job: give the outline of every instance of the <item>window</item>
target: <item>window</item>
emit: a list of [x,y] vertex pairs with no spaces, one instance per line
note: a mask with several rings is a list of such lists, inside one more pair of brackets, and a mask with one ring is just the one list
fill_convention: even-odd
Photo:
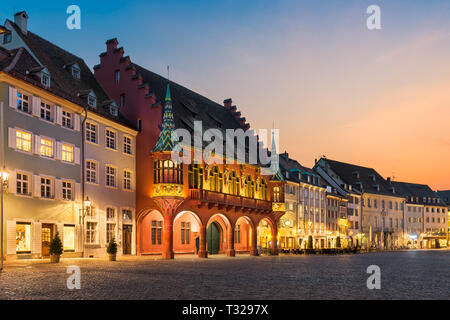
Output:
[[235,229],[234,240],[235,243],[240,244],[241,240],[241,234],[240,225],[236,225]]
[[260,189],[261,199],[264,200],[268,200],[268,188],[267,183],[265,179],[262,179],[261,182]]
[[116,133],[113,131],[107,129],[106,132],[106,147],[110,149],[116,149]]
[[123,153],[131,155],[132,153],[132,141],[130,137],[126,136],[124,136],[124,143],[123,147],[124,149]]
[[115,73],[115,82],[118,83],[120,82],[120,70],[116,70]]
[[120,105],[122,108],[125,107],[125,94],[121,94],[120,97]]
[[274,196],[273,202],[282,202],[281,199],[281,195],[280,188],[277,186],[273,188],[273,192]]
[[137,121],[137,128],[138,132],[141,132],[142,130],[142,121],[143,120],[139,119]]
[[110,104],[109,108],[110,114],[116,117],[118,116],[118,108],[117,106],[114,102]]
[[17,92],[17,109],[23,112],[27,113],[31,113],[31,110],[29,106],[30,101],[30,97],[27,95],[20,92]]
[[97,163],[93,161],[88,161],[90,160],[86,161],[86,182],[93,183],[97,183]]
[[16,175],[16,182],[17,188],[16,190],[17,194],[25,195],[29,195],[30,193],[29,185],[30,181],[30,177],[28,174],[18,173]]
[[63,110],[62,113],[62,126],[72,129],[73,128],[72,123],[72,113]]
[[110,166],[106,166],[106,186],[112,187],[116,187],[116,170],[114,167]]
[[19,253],[31,253],[31,224],[29,223],[17,223],[16,226],[16,252]]
[[86,140],[93,143],[97,144],[97,125],[93,124],[94,123],[87,122],[86,125]]
[[96,108],[96,97],[94,93],[90,93],[88,96],[88,105],[94,108]]
[[81,70],[77,67],[79,66],[73,65],[71,69],[72,71],[72,76],[77,79],[80,79],[81,74]]
[[190,222],[181,222],[181,243],[184,244],[189,244],[190,242]]
[[47,86],[45,87],[50,87],[50,74],[46,71],[42,71],[41,74],[41,81],[42,85]]
[[162,221],[158,221],[152,220],[151,236],[152,238],[152,245],[161,245],[162,233]]
[[194,189],[203,189],[203,168],[202,168],[197,164],[190,164],[188,168],[188,172],[189,188]]
[[170,160],[159,160],[154,162],[154,183],[157,184],[162,183],[166,183],[183,184],[182,173],[182,164],[176,164]]
[[125,221],[131,221],[132,219],[132,211],[129,209],[123,209],[122,212],[122,219]]
[[114,237],[115,239],[115,224],[109,223],[107,223],[107,229],[106,240],[108,244]]
[[41,119],[48,121],[52,121],[51,117],[52,111],[52,107],[48,104],[44,102],[41,102]]
[[106,209],[106,214],[107,220],[115,220],[116,217],[115,208],[109,207],[107,208]]
[[86,241],[89,245],[90,244],[96,243],[97,231],[97,223],[91,222],[87,222],[86,231]]
[[96,208],[92,206],[88,206],[87,208],[86,206],[86,212],[85,216],[89,218],[95,218],[96,214]]
[[254,182],[251,177],[252,176],[248,176],[246,180],[245,187],[245,196],[249,198],[254,198],[255,188]]
[[127,170],[124,170],[124,183],[123,188],[126,190],[131,190],[131,171]]
[[62,144],[62,161],[69,162],[73,162],[74,158],[74,150],[73,146],[68,145],[64,144]]
[[72,187],[73,187],[72,182],[67,181],[63,181],[62,184],[62,196],[63,200],[73,200]]
[[19,150],[27,152],[31,152],[31,149],[32,137],[31,133],[25,132],[20,130],[16,130],[16,148]]
[[6,32],[8,33],[5,33],[3,40],[3,44],[6,44],[12,42],[12,33],[10,32]]
[[41,144],[40,142],[41,149],[40,154],[41,152],[41,156],[49,158],[53,158],[53,149],[54,151],[53,143],[54,145],[53,140],[46,138],[41,138]]
[[68,252],[73,251],[71,252],[75,251],[75,226],[71,225],[65,225],[64,228],[64,242],[63,247],[64,245],[64,251]]
[[47,178],[41,178],[41,197],[49,199],[52,198],[52,183],[51,179]]
[[240,180],[235,171],[232,171],[229,178],[229,190],[232,195],[240,196]]
[[222,172],[221,174],[219,170],[219,169],[216,165],[210,172],[209,179],[210,190],[213,191],[218,192],[222,192],[223,184]]

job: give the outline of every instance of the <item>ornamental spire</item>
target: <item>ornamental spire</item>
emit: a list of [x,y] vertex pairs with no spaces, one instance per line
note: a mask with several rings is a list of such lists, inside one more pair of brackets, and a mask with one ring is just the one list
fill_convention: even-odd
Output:
[[164,151],[172,151],[175,144],[177,140],[174,134],[175,126],[173,114],[171,94],[170,91],[170,85],[168,82],[167,87],[164,109],[163,107],[163,116],[162,129],[160,133],[159,139],[155,147],[151,152]]
[[285,180],[282,174],[280,169],[279,156],[277,152],[277,149],[275,141],[275,131],[276,130],[272,129],[272,135],[271,156],[271,164],[270,168],[273,173],[273,174],[270,180],[275,181],[283,181]]

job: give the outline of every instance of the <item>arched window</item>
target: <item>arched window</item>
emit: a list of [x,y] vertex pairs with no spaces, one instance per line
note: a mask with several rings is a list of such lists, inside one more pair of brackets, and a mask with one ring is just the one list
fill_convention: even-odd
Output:
[[183,184],[182,165],[176,164],[170,160],[156,160],[154,163],[154,184],[164,183]]
[[267,183],[265,179],[263,179],[261,180],[260,189],[260,195],[262,200],[268,200]]
[[273,192],[274,196],[273,202],[279,202],[277,203],[281,202],[281,195],[280,188],[277,186],[273,188]]
[[245,196],[249,198],[254,198],[255,194],[255,187],[254,180],[253,182],[251,175],[247,176],[245,187]]
[[229,178],[230,188],[229,192],[233,195],[239,196],[240,194],[240,180],[235,171],[232,171]]
[[213,191],[218,192],[222,192],[223,188],[223,180],[222,173],[220,173],[219,169],[216,165],[210,172],[209,178],[210,190]]
[[203,168],[202,168],[197,164],[190,164],[188,168],[189,186],[189,188],[194,189],[203,189]]

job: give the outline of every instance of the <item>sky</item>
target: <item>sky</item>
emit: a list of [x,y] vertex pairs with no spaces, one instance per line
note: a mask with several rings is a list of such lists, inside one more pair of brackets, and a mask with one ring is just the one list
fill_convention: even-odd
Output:
[[[279,0],[239,0],[91,1],[19,1],[3,0],[0,6],[0,20],[13,19],[14,13],[25,9],[29,16],[29,29],[84,59],[91,67],[99,63],[99,54],[105,50],[105,41],[116,36],[132,61],[165,76],[167,64],[171,66],[171,79],[221,104],[225,98],[231,98],[254,129],[271,129],[273,121],[280,130],[280,149],[304,165],[312,168],[315,159],[324,155],[328,158],[374,168],[382,175],[400,181],[429,184],[435,190],[450,189],[450,25],[450,1],[323,0],[319,1]],[[81,30],[67,30],[67,6],[77,4],[81,10]],[[381,30],[369,30],[366,25],[368,6],[374,4],[381,8]]]

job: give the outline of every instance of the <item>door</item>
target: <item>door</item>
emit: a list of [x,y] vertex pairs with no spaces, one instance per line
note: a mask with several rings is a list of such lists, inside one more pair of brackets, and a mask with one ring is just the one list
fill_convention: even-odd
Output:
[[214,223],[211,223],[207,230],[207,242],[208,250],[209,254],[218,254],[220,249],[220,233],[217,225],[213,222]]
[[131,254],[132,238],[132,226],[130,225],[123,225],[123,253],[124,255],[128,255]]
[[54,226],[51,224],[42,224],[41,234],[42,248],[42,256],[49,256],[50,254],[50,243],[54,236],[53,233]]

